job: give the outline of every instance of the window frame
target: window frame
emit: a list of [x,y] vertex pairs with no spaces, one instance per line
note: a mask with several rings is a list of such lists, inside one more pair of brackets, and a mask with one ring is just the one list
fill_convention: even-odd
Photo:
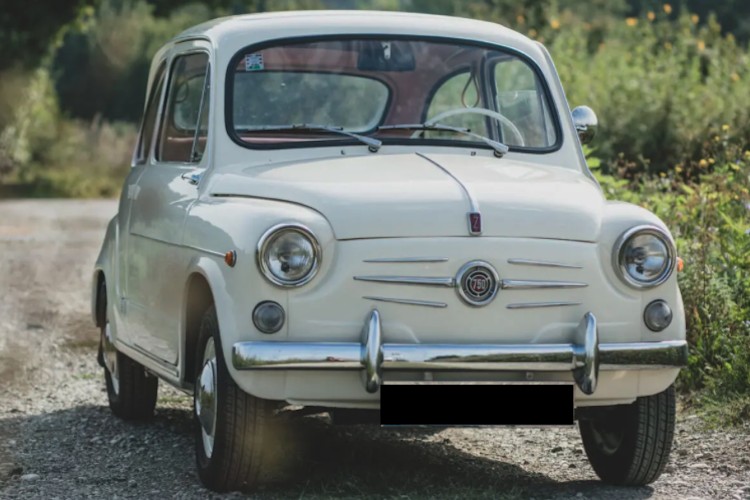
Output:
[[[164,59],[159,62],[151,88],[149,88],[139,129],[136,145],[131,163],[133,167],[148,164],[151,160],[154,149],[154,141],[160,117],[160,111],[165,91],[163,84],[157,101],[153,101],[156,96],[156,91],[158,87],[166,81],[167,75],[168,60]],[[143,151],[144,135],[144,129],[146,124],[146,120],[152,101],[156,108],[154,118],[154,127],[151,134],[148,151]]]
[[[506,60],[500,59],[498,60],[489,60],[484,63],[487,69],[487,76],[490,81],[488,88],[491,92],[491,96],[492,102],[498,112],[503,113],[500,108],[498,87],[497,82],[497,69],[500,64],[516,61],[514,60]],[[549,110],[550,119],[554,121],[553,116],[554,112],[551,99],[546,95],[543,88],[541,88],[541,81],[538,75],[535,74],[535,85],[541,113],[544,123],[544,135],[549,136],[549,130],[547,122],[545,119],[545,110]],[[538,147],[511,146],[518,150],[531,150],[544,149]],[[560,142],[559,134],[562,132],[553,126],[555,137],[555,143]]]
[[[182,50],[176,50],[170,54],[167,62],[168,70],[165,81],[158,121],[159,127],[155,131],[155,140],[152,147],[153,165],[173,165],[194,167],[203,164],[209,147],[212,108],[211,103],[211,96],[213,87],[211,83],[212,77],[211,72],[212,66],[211,51],[204,47],[192,47]],[[200,159],[196,161],[173,161],[160,159],[157,155],[157,150],[161,145],[163,129],[171,119],[167,114],[168,99],[175,69],[175,65],[179,58],[196,54],[206,54],[206,69],[202,94],[202,102],[199,108],[208,103],[209,107],[208,111],[206,137],[207,144]],[[199,111],[195,133],[200,129],[201,114]],[[191,155],[194,150],[197,137],[194,137],[191,147]],[[206,92],[206,76],[208,80],[208,92]]]
[[[328,139],[297,142],[287,142],[251,144],[241,139],[234,128],[233,119],[234,77],[237,66],[245,54],[255,52],[271,47],[304,43],[343,40],[377,40],[382,39],[444,43],[451,43],[488,49],[514,56],[526,63],[532,70],[550,105],[550,114],[556,137],[555,143],[546,148],[533,148],[510,146],[509,151],[530,154],[548,154],[560,150],[565,140],[560,116],[548,82],[538,64],[526,54],[514,48],[493,43],[456,37],[409,35],[397,35],[390,33],[340,33],[329,35],[312,35],[280,38],[251,44],[240,49],[231,58],[226,69],[224,88],[224,119],[226,132],[234,143],[244,148],[254,150],[290,150],[302,148],[335,147],[361,145],[358,140],[337,137]],[[381,138],[383,145],[418,146],[440,146],[492,150],[483,142],[449,140],[443,139]],[[492,96],[488,102],[495,106],[495,89],[490,88]],[[485,71],[489,61],[484,61],[482,70]]]

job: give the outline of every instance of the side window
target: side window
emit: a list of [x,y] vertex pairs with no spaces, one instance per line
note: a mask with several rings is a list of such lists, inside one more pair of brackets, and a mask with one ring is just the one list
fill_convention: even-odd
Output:
[[159,102],[162,94],[164,79],[165,65],[162,65],[158,70],[151,89],[144,115],[141,125],[137,148],[136,163],[141,164],[145,163],[151,150],[151,145]]
[[[553,123],[546,97],[535,73],[529,65],[518,59],[514,58],[498,62],[495,66],[494,74],[497,94],[497,108],[515,126],[513,131],[507,122],[501,122],[503,137],[506,144],[537,148],[543,148],[553,145],[556,141],[556,134],[554,128],[549,125]],[[517,141],[523,138],[523,144]]]
[[[483,108],[480,97],[477,90],[478,86],[472,73],[467,71],[455,75],[449,78],[442,83],[434,94],[430,102],[427,114],[427,121],[446,111],[467,108]],[[487,136],[486,118],[480,114],[462,113],[440,120],[440,123],[461,128],[469,128],[472,132]],[[454,140],[475,140],[470,137],[453,134],[449,134],[444,136]],[[432,132],[429,137],[435,138],[445,134]]]
[[208,55],[204,53],[194,53],[176,57],[172,65],[167,95],[165,111],[162,120],[157,151],[157,160],[165,162],[196,163],[200,161],[206,146],[210,88],[208,65]]

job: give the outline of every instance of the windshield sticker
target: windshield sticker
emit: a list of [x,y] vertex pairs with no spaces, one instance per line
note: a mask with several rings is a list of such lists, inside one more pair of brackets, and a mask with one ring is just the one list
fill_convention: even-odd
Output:
[[245,71],[260,71],[264,69],[264,65],[263,56],[261,53],[254,53],[252,54],[247,54],[245,57]]

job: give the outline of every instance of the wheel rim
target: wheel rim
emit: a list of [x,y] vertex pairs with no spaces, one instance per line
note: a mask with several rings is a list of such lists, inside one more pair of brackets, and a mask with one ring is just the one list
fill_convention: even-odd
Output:
[[117,352],[112,341],[112,335],[110,323],[108,320],[105,324],[102,334],[102,345],[104,357],[105,368],[109,376],[110,383],[112,390],[115,395],[119,395],[120,390],[119,379],[119,367],[117,361]]
[[592,437],[598,449],[603,453],[607,455],[613,455],[619,450],[624,438],[624,433],[621,426],[614,422],[609,423],[606,421],[593,421],[591,424]]
[[198,378],[198,382],[195,393],[195,410],[201,429],[202,440],[204,452],[208,459],[212,456],[214,444],[216,428],[217,400],[216,354],[214,341],[211,337],[207,342],[204,352],[201,371]]

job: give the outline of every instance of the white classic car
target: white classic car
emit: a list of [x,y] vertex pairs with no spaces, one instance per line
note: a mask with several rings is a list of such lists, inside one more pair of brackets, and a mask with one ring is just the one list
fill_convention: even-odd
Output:
[[675,272],[679,262],[669,230],[655,215],[634,205],[606,201],[584,158],[581,143],[592,139],[597,117],[586,106],[570,110],[550,56],[542,45],[497,24],[464,19],[400,13],[322,11],[253,15],[219,19],[189,29],[166,44],[153,58],[140,136],[116,216],[109,225],[93,277],[92,313],[101,331],[100,354],[112,411],[121,418],[138,419],[153,415],[159,378],[194,395],[197,465],[201,481],[214,490],[252,489],[262,477],[264,451],[282,436],[267,432],[275,410],[282,403],[328,408],[334,416],[379,409],[381,424],[571,424],[577,419],[585,450],[596,473],[605,481],[636,486],[656,480],[668,459],[675,421],[674,381],[687,357],[684,312]]

